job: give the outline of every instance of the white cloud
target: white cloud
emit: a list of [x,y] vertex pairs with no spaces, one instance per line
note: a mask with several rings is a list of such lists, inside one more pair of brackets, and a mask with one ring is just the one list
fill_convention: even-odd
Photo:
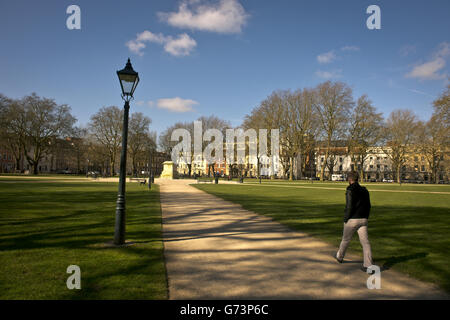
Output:
[[437,80],[446,78],[445,74],[441,74],[437,73],[446,66],[446,61],[442,58],[439,57],[431,61],[416,66],[408,73],[406,75],[407,78],[417,78],[421,80]]
[[158,13],[160,19],[175,27],[222,33],[240,33],[249,16],[238,0],[221,0],[217,3],[207,3],[201,0],[183,0],[180,4],[177,12],[162,13]]
[[142,50],[147,46],[144,43],[133,40],[131,40],[125,43],[127,44],[125,44],[129,49],[132,52],[140,56],[144,55],[143,54]]
[[166,37],[162,34],[161,33],[157,34],[155,34],[147,30],[146,30],[141,33],[137,35],[136,41],[141,42],[147,41],[149,42],[162,43],[166,41]]
[[170,40],[166,41],[165,45],[164,46],[165,51],[175,56],[185,56],[190,54],[192,50],[196,47],[197,44],[195,40],[185,33],[182,34],[177,37],[179,38],[174,39],[170,38]]
[[152,101],[151,100],[146,102],[147,101],[140,100],[138,102],[137,100],[135,104],[138,106],[144,106],[153,107],[155,103]]
[[180,34],[176,39],[171,36],[165,36],[161,33],[155,34],[147,30],[137,34],[136,39],[128,41],[125,45],[129,48],[130,51],[142,57],[144,54],[142,50],[146,48],[145,42],[160,44],[164,45],[164,50],[172,55],[177,56],[184,56],[189,55],[196,46],[197,42],[188,35],[186,33]]
[[351,46],[345,46],[341,48],[341,51],[360,51],[360,48],[357,46],[349,45]]
[[342,77],[342,71],[340,68],[339,70],[329,71],[323,71],[319,70],[315,72],[316,76],[321,78],[326,79],[338,78]]
[[331,52],[324,53],[317,56],[317,61],[322,64],[330,63],[336,59],[336,55],[335,55],[334,51],[329,51]]
[[437,51],[433,53],[432,58],[430,61],[416,65],[410,72],[405,75],[406,78],[416,78],[420,80],[437,80],[444,79],[448,76],[445,72],[443,73],[439,72],[446,67],[446,59],[450,54],[450,43],[446,42],[442,42],[439,46]]
[[168,110],[172,112],[189,112],[194,110],[191,108],[199,103],[196,100],[184,99],[177,97],[173,98],[158,99],[157,103],[157,107],[159,108]]

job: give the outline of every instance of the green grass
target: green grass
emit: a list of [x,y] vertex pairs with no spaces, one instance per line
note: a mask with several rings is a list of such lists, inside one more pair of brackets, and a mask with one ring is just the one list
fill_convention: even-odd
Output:
[[[158,186],[154,185],[152,191],[136,183],[127,184],[127,231],[126,240],[136,243],[128,247],[112,248],[104,245],[113,239],[114,229],[115,203],[117,195],[117,183],[81,182],[54,182],[54,180],[30,183],[28,181],[0,181],[0,299],[167,299],[167,290],[161,229],[161,214]],[[81,268],[81,290],[69,290],[66,286],[66,280],[70,275],[66,273],[67,267],[73,264]]]
[[[425,193],[427,191],[450,192],[450,187],[446,186],[375,184],[366,184],[371,192],[372,209],[369,224],[369,234],[375,263],[386,268],[391,268],[410,275],[418,279],[434,283],[450,293],[450,194],[437,194]],[[345,204],[345,183],[318,183],[302,185],[298,183],[277,182],[278,184],[268,181],[261,186],[253,184],[233,185],[194,185],[195,187],[230,201],[241,204],[244,208],[270,217],[296,230],[308,233],[329,243],[337,248],[341,239],[343,223],[343,212]],[[362,251],[356,234],[349,249],[362,257]],[[393,192],[400,190],[420,191],[424,193],[408,193]],[[377,189],[392,190],[392,192],[374,191]],[[315,188],[303,188],[298,186],[309,186]]]

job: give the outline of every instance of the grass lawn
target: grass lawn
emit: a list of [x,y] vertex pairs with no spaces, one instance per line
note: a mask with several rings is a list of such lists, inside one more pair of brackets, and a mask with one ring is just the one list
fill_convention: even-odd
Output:
[[[0,299],[167,299],[167,290],[161,229],[161,215],[158,186],[154,185],[152,191],[136,183],[127,183],[127,241],[132,241],[136,244],[116,249],[104,245],[112,240],[114,232],[115,203],[117,195],[117,183],[55,181],[53,176],[50,181],[36,181],[32,183],[25,180],[0,179]],[[66,286],[66,281],[69,276],[65,271],[69,265],[78,265],[81,270],[81,290],[69,290]]]
[[[371,194],[372,209],[369,224],[369,233],[375,264],[400,271],[422,280],[432,282],[450,293],[450,186],[378,184],[366,184]],[[275,182],[267,181],[261,185],[249,183],[238,185],[194,185],[195,187],[230,201],[241,204],[244,208],[267,216],[296,230],[308,233],[338,247],[342,233],[346,183],[334,183],[286,182]],[[362,251],[356,234],[348,250],[362,255]],[[419,191],[417,192],[396,192],[398,191]]]

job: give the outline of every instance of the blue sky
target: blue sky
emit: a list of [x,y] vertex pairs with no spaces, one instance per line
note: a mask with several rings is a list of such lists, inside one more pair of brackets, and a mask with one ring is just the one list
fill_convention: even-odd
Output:
[[[431,103],[448,83],[450,59],[450,0],[414,1],[317,0],[303,1],[224,0],[84,1],[71,0],[9,1],[1,0],[0,5],[0,92],[15,99],[36,91],[37,95],[54,98],[58,103],[68,103],[81,125],[86,125],[91,115],[104,106],[123,105],[115,71],[123,68],[129,56],[141,79],[130,110],[142,112],[153,119],[152,129],[160,132],[176,121],[189,121],[213,114],[239,125],[244,116],[274,90],[310,87],[327,80],[344,81],[352,87],[355,98],[366,93],[378,109],[386,115],[395,108],[411,108],[421,119],[427,119],[432,111]],[[366,26],[366,8],[374,3],[381,8],[381,30],[369,30]],[[67,6],[75,4],[81,8],[81,30],[67,30]]]

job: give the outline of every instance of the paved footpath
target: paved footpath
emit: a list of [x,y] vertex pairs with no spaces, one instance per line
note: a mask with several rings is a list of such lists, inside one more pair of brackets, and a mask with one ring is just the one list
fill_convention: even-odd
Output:
[[[293,231],[268,218],[243,209],[240,205],[225,201],[188,185],[195,180],[159,180],[163,221],[163,234],[170,299],[437,299],[450,299],[447,295],[432,285],[415,280],[392,270],[381,271],[381,289],[368,290],[366,282],[369,276],[360,270],[361,257],[348,255],[344,264],[339,264],[332,258],[335,248],[304,233]],[[352,241],[358,241],[357,234]]]

